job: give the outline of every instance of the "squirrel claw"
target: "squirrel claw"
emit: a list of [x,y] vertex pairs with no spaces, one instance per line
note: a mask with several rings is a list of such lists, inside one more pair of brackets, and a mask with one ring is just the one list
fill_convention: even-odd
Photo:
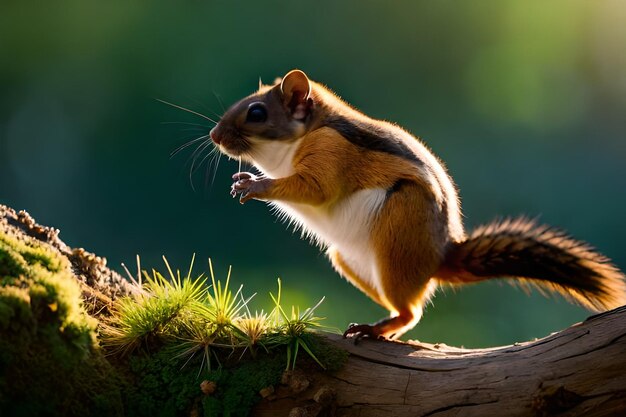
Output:
[[247,201],[253,199],[262,199],[265,195],[268,189],[272,185],[272,180],[264,177],[259,177],[250,173],[240,172],[233,175],[232,177],[234,181],[231,187],[230,194],[234,199],[239,193],[240,197],[239,202],[243,204]]
[[232,180],[237,181],[243,180],[252,179],[252,180],[257,179],[257,176],[251,173],[247,172],[238,172],[234,174],[231,176]]
[[247,201],[246,196],[250,192],[250,188],[259,178],[253,174],[248,172],[238,172],[232,175],[233,183],[231,186],[230,195],[235,199],[239,193],[240,195],[240,203]]
[[348,328],[343,334],[343,338],[354,338],[354,343],[357,344],[361,339],[365,337],[375,339],[385,339],[376,329],[376,327],[368,324],[361,324],[351,323]]

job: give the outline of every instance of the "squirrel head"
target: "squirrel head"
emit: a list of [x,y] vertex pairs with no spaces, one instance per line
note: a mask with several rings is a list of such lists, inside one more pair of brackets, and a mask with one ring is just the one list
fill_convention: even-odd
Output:
[[217,125],[210,131],[210,137],[222,152],[235,157],[244,156],[254,149],[255,144],[259,141],[276,141],[291,142],[305,134],[312,119],[312,114],[314,110],[314,102],[312,98],[312,83],[303,71],[294,69],[270,86],[261,85],[258,91],[232,105],[224,114]]

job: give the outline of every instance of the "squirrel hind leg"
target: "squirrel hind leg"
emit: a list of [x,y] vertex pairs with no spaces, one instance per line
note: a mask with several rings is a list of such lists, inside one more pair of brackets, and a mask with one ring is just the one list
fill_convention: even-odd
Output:
[[[370,337],[382,337],[390,339],[397,339],[416,325],[422,317],[423,307],[433,295],[438,285],[438,280],[430,277],[428,272],[419,270],[421,265],[411,265],[411,262],[393,262],[383,261],[379,258],[378,265],[379,269],[381,292],[380,298],[384,301],[384,305],[391,311],[391,317],[382,320],[372,325],[371,329],[361,328],[360,332],[367,332]],[[346,331],[351,333],[351,328]]]
[[374,278],[377,300],[391,312],[391,317],[372,325],[361,325],[353,326],[346,331],[345,336],[398,338],[416,325],[422,315],[422,307],[433,294],[438,284],[437,280],[432,278],[440,266],[443,259],[444,248],[449,238],[446,232],[447,215],[441,209],[430,191],[418,182],[404,181],[389,194],[371,225],[370,242],[376,272]]
[[378,293],[378,289],[373,286],[369,281],[361,277],[347,264],[342,255],[335,247],[331,247],[327,250],[327,254],[335,270],[348,281],[382,307],[387,308],[387,305]]

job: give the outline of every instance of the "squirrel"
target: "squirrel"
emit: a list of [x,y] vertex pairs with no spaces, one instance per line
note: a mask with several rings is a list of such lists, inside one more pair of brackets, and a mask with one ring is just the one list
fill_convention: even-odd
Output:
[[626,303],[625,276],[611,261],[583,242],[575,240],[562,231],[522,218],[494,222],[479,228],[469,235],[465,234],[456,187],[443,164],[420,140],[395,124],[370,118],[343,101],[326,87],[309,79],[304,72],[294,69],[271,85],[260,84],[258,91],[232,105],[210,131],[210,138],[223,154],[252,163],[262,174],[239,172],[233,175],[232,196],[239,194],[241,204],[253,199],[269,202],[283,216],[301,228],[303,234],[324,248],[335,270],[374,301],[391,312],[390,317],[373,324],[350,324],[343,337],[398,338],[419,322],[425,304],[440,284],[466,284],[499,277],[505,277],[560,293],[568,299],[594,311],[611,309]]

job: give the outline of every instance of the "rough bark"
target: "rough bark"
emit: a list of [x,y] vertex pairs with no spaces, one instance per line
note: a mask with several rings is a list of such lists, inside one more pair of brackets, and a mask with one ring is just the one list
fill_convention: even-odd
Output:
[[47,244],[52,249],[67,257],[71,264],[73,274],[81,285],[83,296],[88,312],[92,314],[106,313],[111,306],[112,299],[129,294],[131,288],[127,281],[117,273],[106,266],[106,258],[100,257],[81,248],[72,248],[65,244],[59,237],[60,231],[55,228],[38,224],[27,212],[22,210],[18,212],[7,206],[0,204],[0,230],[22,240],[24,235],[29,236]]
[[[264,400],[255,411],[258,416],[289,415],[386,416],[549,416],[613,416],[626,415],[626,306],[591,317],[584,322],[539,340],[502,347],[486,349],[462,349],[439,345],[363,340],[358,344],[335,335],[326,336],[333,344],[348,351],[350,356],[345,366],[335,375],[322,374],[310,376],[311,384],[307,391],[296,396],[287,389],[281,390],[273,401]],[[330,407],[321,407],[312,398],[322,388],[334,392],[334,404]]]

